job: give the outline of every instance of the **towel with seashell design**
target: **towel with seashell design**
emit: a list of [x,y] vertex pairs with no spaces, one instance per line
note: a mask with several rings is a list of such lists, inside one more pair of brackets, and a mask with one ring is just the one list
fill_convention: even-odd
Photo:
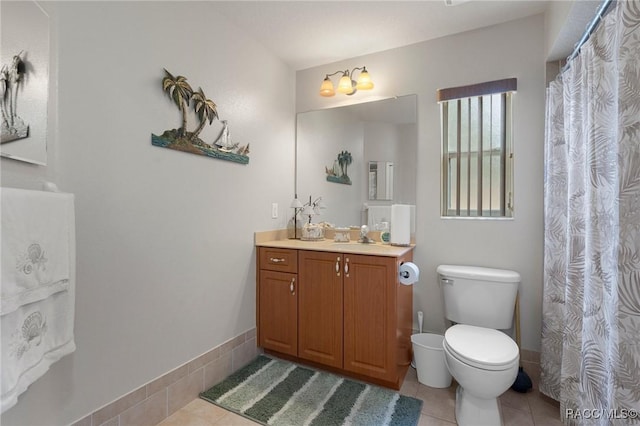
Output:
[[74,328],[75,288],[74,282],[75,254],[75,222],[73,194],[57,193],[9,188],[0,188],[2,212],[1,219],[1,250],[0,323],[1,329],[0,356],[2,360],[0,381],[1,393],[1,412],[5,411],[16,404],[18,396],[26,390],[29,385],[46,373],[51,364],[75,350]]

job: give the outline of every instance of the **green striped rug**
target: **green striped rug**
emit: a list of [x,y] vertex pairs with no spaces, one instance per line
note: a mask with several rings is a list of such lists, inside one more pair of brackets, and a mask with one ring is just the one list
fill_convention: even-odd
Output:
[[293,363],[261,355],[255,360],[210,389],[200,394],[201,398],[265,425],[284,426],[302,426],[353,425],[374,426],[383,425],[404,426],[417,425],[420,415],[422,401],[387,389],[350,380],[328,373],[305,368]]

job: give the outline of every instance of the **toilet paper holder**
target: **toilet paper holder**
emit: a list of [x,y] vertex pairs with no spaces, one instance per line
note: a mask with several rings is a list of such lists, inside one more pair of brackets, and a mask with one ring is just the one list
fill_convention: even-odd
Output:
[[398,270],[399,279],[400,283],[404,285],[410,285],[418,281],[419,277],[419,268],[412,262],[401,262],[399,266],[399,272]]
[[[399,270],[399,276],[403,278],[408,278],[410,274],[409,273],[408,271],[404,270]],[[406,263],[410,263],[408,262],[401,262],[399,266],[401,266],[400,267]]]

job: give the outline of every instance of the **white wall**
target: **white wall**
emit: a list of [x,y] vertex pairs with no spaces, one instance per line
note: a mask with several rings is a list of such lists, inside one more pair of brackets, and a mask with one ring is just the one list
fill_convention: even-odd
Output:
[[[52,62],[59,65],[52,70],[52,86],[57,89],[57,104],[50,111],[57,120],[50,127],[49,167],[37,167],[2,159],[3,186],[37,187],[44,178],[56,181],[62,190],[76,194],[77,246],[76,353],[60,361],[19,399],[18,404],[2,416],[2,425],[56,425],[70,423],[202,353],[255,326],[255,259],[253,231],[282,228],[294,188],[294,72],[215,12],[215,2],[43,2],[52,15]],[[228,119],[234,139],[251,145],[250,164],[243,165],[151,146],[151,134],[180,126],[179,111],[161,90],[163,68],[187,77],[194,89],[201,86],[208,97],[217,102],[220,119]],[[271,220],[271,202],[280,204],[280,219]]]
[[[435,271],[438,264],[446,263],[479,265],[516,270],[522,275],[521,295],[522,335],[523,348],[534,350],[540,349],[543,234],[542,198],[543,177],[544,99],[544,18],[540,15],[487,28],[365,56],[346,61],[297,72],[296,110],[304,111],[355,102],[415,93],[418,97],[417,226],[415,261],[422,270],[420,283],[414,287],[414,310],[424,310],[426,330],[442,332],[445,327],[440,290]],[[515,197],[516,212],[514,220],[444,220],[440,218],[440,114],[435,98],[437,89],[500,79],[515,76],[518,80],[518,91],[514,103]],[[318,89],[324,75],[337,69],[345,69],[363,65],[367,67],[376,86],[372,92],[357,92],[351,100],[338,94],[335,98],[318,97]]]
[[547,61],[556,61],[566,59],[573,51],[577,43],[581,38],[598,11],[604,0],[572,0],[570,1],[553,1],[549,2],[545,16],[545,57]]

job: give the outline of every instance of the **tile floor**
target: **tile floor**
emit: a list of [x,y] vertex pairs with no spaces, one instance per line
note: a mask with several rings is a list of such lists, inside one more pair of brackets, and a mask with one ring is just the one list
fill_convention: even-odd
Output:
[[[499,398],[505,426],[561,426],[558,403],[535,391],[523,394],[509,390]],[[455,425],[454,407],[455,403],[455,382],[450,388],[442,389],[430,388],[419,383],[414,369],[410,368],[400,391],[402,394],[418,398],[424,401],[418,426],[450,426]],[[196,399],[157,425],[160,426],[245,426],[258,424],[243,417],[230,412],[200,399]],[[534,389],[537,382],[534,377]]]

